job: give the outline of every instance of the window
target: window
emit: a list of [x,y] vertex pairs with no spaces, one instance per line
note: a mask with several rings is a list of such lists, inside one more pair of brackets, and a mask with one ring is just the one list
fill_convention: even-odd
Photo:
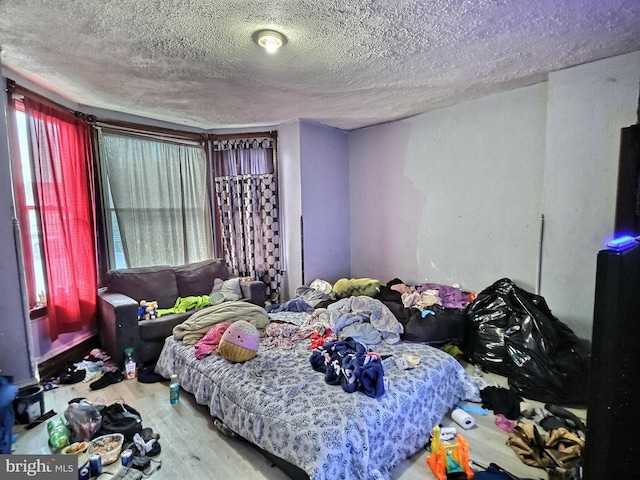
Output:
[[211,258],[213,254],[213,235],[208,188],[206,154],[204,145],[197,142],[165,138],[161,136],[143,135],[101,127],[98,133],[105,218],[106,240],[110,268],[134,267],[164,264],[179,265]]
[[[33,284],[28,290],[28,301],[30,309],[36,309],[46,305],[47,289],[43,259],[43,251],[42,234],[39,222],[37,195],[34,189],[33,163],[31,159],[27,121],[22,101],[18,99],[15,103],[15,131],[18,143],[16,150],[18,153],[20,170],[18,175],[23,187],[21,192],[22,206],[24,208],[23,217],[26,221],[20,221],[23,235],[23,253],[30,258],[24,258],[25,268],[31,269],[32,281],[27,282]],[[24,239],[29,239],[25,246]]]
[[79,331],[94,321],[96,313],[97,269],[93,160],[90,146],[89,127],[85,121],[64,109],[26,94],[19,96],[14,92],[10,108],[9,123],[15,210],[20,226],[20,237],[27,298],[32,315],[45,313],[41,304],[46,302],[46,314],[51,342],[60,334]]

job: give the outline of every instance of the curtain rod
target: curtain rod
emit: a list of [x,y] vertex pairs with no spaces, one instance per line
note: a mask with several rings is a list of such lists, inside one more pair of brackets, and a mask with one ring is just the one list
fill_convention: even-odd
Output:
[[277,132],[273,131],[266,132],[241,133],[237,134],[208,134],[210,139],[214,141],[227,140],[241,139],[250,138],[258,138],[262,137],[273,138],[273,139],[277,138]]
[[47,106],[72,115],[89,122],[86,117],[90,117],[68,107],[66,107],[44,96],[17,84],[14,80],[7,78],[6,81],[6,91],[10,94],[18,96],[27,96]]
[[183,136],[169,135],[161,132],[126,129],[114,127],[98,122],[92,125],[93,129],[113,136],[151,140],[157,142],[195,146],[203,146],[207,143],[205,138],[188,138]]
[[148,136],[160,135],[173,139],[194,141],[200,143],[204,143],[207,139],[207,135],[203,133],[196,133],[146,125],[127,122],[115,121],[98,119],[92,124],[97,128],[102,128],[109,130],[137,135]]
[[277,139],[277,131],[230,134],[218,134],[203,132],[197,133],[168,128],[98,117],[94,115],[84,113],[64,106],[24,87],[19,85],[13,80],[6,78],[6,88],[7,92],[16,94],[29,96],[49,106],[71,114],[83,120],[92,125],[129,131],[133,133],[148,133],[150,132],[159,133],[169,137],[193,140],[201,142],[209,140],[214,141],[265,137]]

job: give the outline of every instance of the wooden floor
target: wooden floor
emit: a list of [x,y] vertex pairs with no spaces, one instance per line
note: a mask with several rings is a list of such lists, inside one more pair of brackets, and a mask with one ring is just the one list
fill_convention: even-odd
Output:
[[[126,380],[100,390],[91,391],[86,383],[62,386],[45,392],[45,411],[52,409],[62,416],[69,400],[82,396],[97,404],[109,404],[121,400],[137,409],[142,415],[144,427],[149,427],[160,434],[161,453],[151,465],[148,471],[154,479],[227,479],[231,480],[254,479],[285,480],[290,478],[246,442],[224,436],[214,426],[207,407],[195,403],[193,396],[183,391],[178,405],[170,405],[167,382],[144,384],[134,380]],[[470,458],[482,466],[494,462],[517,476],[533,478],[547,478],[543,471],[523,464],[506,444],[508,434],[495,425],[493,412],[486,416],[474,415],[476,426],[465,431],[448,417],[442,420],[443,426],[456,426],[470,444]],[[16,426],[13,431],[20,436],[13,446],[13,454],[50,454],[46,425],[42,424],[30,430],[25,430],[23,426]],[[436,479],[426,464],[427,451],[423,450],[391,469],[391,478],[401,480]],[[490,374],[484,374],[486,378],[506,387],[503,378]],[[105,472],[115,473],[119,467],[119,461],[104,468]],[[572,410],[580,418],[585,420],[585,410]],[[541,406],[536,402],[530,402],[535,406]]]

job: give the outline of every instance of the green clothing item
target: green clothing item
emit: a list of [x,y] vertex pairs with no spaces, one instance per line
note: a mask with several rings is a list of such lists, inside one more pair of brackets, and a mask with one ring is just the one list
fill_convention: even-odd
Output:
[[200,296],[178,297],[174,306],[174,307],[167,309],[158,309],[157,312],[159,316],[167,314],[179,313],[183,313],[187,311],[200,308],[211,305],[210,296],[206,295]]

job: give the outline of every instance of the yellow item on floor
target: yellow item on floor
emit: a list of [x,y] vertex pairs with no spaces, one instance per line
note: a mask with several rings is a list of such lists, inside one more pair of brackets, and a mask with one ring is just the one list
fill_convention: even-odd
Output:
[[427,458],[427,463],[430,468],[438,480],[447,480],[447,473],[452,473],[456,471],[465,471],[468,480],[472,480],[475,475],[469,464],[468,443],[461,434],[457,434],[455,443],[443,443],[440,439],[440,426],[434,426],[431,441],[431,453]]

